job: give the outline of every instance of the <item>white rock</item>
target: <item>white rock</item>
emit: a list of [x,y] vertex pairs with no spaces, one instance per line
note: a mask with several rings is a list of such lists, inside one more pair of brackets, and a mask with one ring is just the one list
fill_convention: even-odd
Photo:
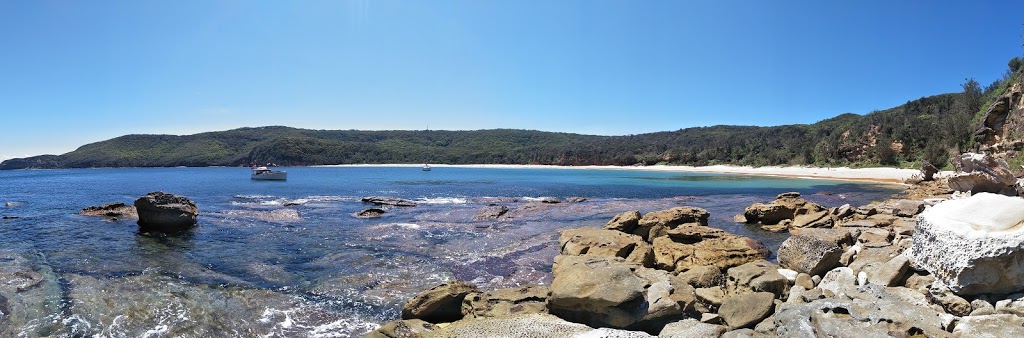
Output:
[[917,269],[927,270],[935,276],[937,282],[944,284],[956,293],[966,295],[985,293],[1008,293],[1024,288],[1024,220],[1024,199],[986,193],[980,193],[968,198],[945,201],[929,208],[918,217],[914,231],[913,242],[909,253]]
[[867,284],[868,280],[868,276],[866,272],[862,271],[858,273],[857,278],[857,285],[860,286]]
[[796,278],[799,274],[799,272],[790,269],[780,268],[781,269],[777,269],[779,273],[780,274],[785,277],[788,281],[793,282],[797,279]]

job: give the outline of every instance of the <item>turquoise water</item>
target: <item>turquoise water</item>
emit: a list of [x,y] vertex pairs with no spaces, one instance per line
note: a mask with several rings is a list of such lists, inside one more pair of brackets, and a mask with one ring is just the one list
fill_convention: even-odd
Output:
[[[208,334],[337,337],[356,336],[398,316],[401,303],[416,292],[452,278],[471,280],[485,289],[548,282],[551,259],[557,252],[557,233],[562,228],[601,225],[618,212],[629,210],[653,211],[681,205],[701,206],[712,213],[711,226],[756,238],[775,249],[786,235],[768,233],[730,221],[749,204],[770,201],[778,192],[799,191],[808,199],[829,206],[862,204],[891,196],[899,187],[833,181],[617,170],[440,168],[427,172],[411,167],[290,168],[287,182],[250,181],[248,168],[157,168],[0,171],[0,203],[9,202],[0,213],[18,218],[0,220],[0,268],[22,271],[22,280],[42,280],[23,291],[0,289],[8,301],[0,304],[0,332],[29,336],[203,336]],[[81,208],[113,202],[131,203],[136,197],[158,190],[190,197],[200,207],[199,226],[183,235],[165,236],[139,233],[133,220],[110,220],[76,215]],[[351,215],[367,207],[358,198],[373,195],[395,196],[419,201],[416,207],[391,209],[380,219],[358,219]],[[509,220],[473,221],[478,209],[491,204],[509,206]],[[586,202],[550,204],[534,202],[539,197],[585,197]]]

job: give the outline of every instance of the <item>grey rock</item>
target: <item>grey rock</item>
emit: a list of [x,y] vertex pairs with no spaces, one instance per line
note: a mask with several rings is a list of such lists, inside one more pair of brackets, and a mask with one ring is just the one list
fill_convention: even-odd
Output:
[[928,298],[932,303],[939,305],[948,313],[957,316],[966,316],[970,314],[973,309],[970,303],[966,300],[956,295],[943,285],[937,285],[933,284],[929,289]]
[[724,338],[765,338],[769,336],[759,332],[753,329],[747,328],[743,328],[745,329],[740,329],[727,332],[720,337]]
[[774,305],[774,301],[775,295],[767,292],[755,292],[736,295],[729,298],[721,305],[718,313],[730,328],[750,328],[773,313]]
[[357,218],[375,218],[382,217],[386,212],[385,210],[378,208],[367,208],[352,215]]
[[807,235],[802,234],[793,236],[783,242],[778,251],[778,259],[781,266],[800,272],[816,275],[828,270],[838,265],[840,259],[844,251],[834,242]]
[[924,335],[930,337],[952,337],[945,329],[953,322],[952,316],[945,317],[934,310],[899,300],[883,299],[870,300],[826,298],[812,301],[806,304],[782,304],[775,315],[776,334],[781,337],[876,337]]
[[725,326],[712,324],[704,323],[695,319],[690,318],[667,324],[661,331],[658,336],[660,338],[681,338],[704,337],[718,337],[727,331]]
[[899,199],[901,200],[896,200],[893,204],[893,215],[901,217],[912,217],[918,214],[923,211],[925,206],[923,201],[917,200]]
[[995,314],[995,308],[992,304],[987,301],[983,299],[979,298],[971,301],[970,304],[972,309],[970,315],[971,316],[977,316]]
[[969,316],[961,319],[953,329],[952,334],[958,337],[992,338],[1013,337],[1024,337],[1024,317],[1008,314],[992,314],[990,315]]
[[856,289],[856,277],[853,272],[853,270],[847,267],[838,267],[828,272],[817,285],[818,288],[830,291],[835,294],[849,293],[849,289]]
[[714,287],[704,288],[696,288],[694,292],[697,298],[697,300],[706,304],[716,307],[721,306],[725,301],[727,297],[727,294],[724,288],[719,286]]
[[815,287],[813,280],[811,275],[804,273],[800,273],[797,277],[794,284],[800,286],[806,289],[810,289]]
[[882,264],[873,263],[865,266],[863,269],[867,276],[867,282],[884,286],[893,286],[897,284],[906,273],[910,266],[910,260],[905,256],[899,255]]
[[772,294],[777,298],[783,298],[789,287],[789,282],[787,278],[778,272],[778,267],[772,263],[762,260],[758,260],[735,267],[731,268],[727,271],[728,278],[727,282],[728,290],[732,293],[743,293],[751,291],[758,292],[767,292]]
[[472,218],[476,221],[486,221],[497,220],[507,213],[510,209],[506,206],[502,205],[490,205],[482,208],[478,210],[477,214]]
[[998,313],[1012,314],[1024,317],[1024,294],[1018,294],[1007,295],[1005,299],[1000,300],[995,303],[995,312]]
[[138,214],[134,206],[119,202],[110,203],[99,206],[90,206],[82,209],[79,213],[80,215],[89,216],[95,216],[111,218],[122,218],[126,217],[133,218],[137,218]]
[[378,329],[363,336],[365,338],[393,338],[416,337],[420,337],[438,328],[437,326],[425,321],[417,319],[409,319],[407,320],[395,320],[384,324]]
[[435,338],[481,338],[504,337],[596,337],[619,338],[652,338],[652,336],[643,332],[629,331],[607,328],[596,329],[582,324],[573,323],[551,315],[541,314],[529,314],[511,317],[472,319],[462,320],[440,329],[430,332],[428,337]]

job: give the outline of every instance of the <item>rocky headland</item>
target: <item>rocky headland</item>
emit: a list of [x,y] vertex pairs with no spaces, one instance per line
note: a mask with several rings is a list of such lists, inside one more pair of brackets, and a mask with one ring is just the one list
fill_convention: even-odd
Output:
[[526,285],[508,289],[482,290],[467,282],[453,281],[420,293],[404,304],[402,319],[387,323],[366,337],[468,337],[515,336],[548,337],[575,336],[608,337],[821,337],[925,337],[1024,336],[1024,233],[1024,199],[1018,198],[1018,180],[1004,162],[972,153],[959,158],[958,173],[936,178],[934,168],[925,168],[898,197],[861,206],[822,206],[803,199],[798,193],[782,193],[774,200],[752,205],[734,219],[753,227],[791,234],[774,255],[759,241],[708,226],[708,211],[687,205],[643,214],[637,211],[623,211],[604,225],[564,230],[559,237],[560,253],[554,260],[551,285]]

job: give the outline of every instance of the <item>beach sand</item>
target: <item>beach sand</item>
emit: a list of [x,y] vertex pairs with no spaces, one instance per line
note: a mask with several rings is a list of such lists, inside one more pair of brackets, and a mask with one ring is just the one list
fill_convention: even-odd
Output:
[[[664,165],[642,166],[563,166],[541,165],[505,165],[491,164],[457,165],[431,164],[433,168],[457,167],[468,168],[524,168],[598,170],[624,170],[647,171],[693,173],[711,173],[779,177],[786,177],[812,179],[826,179],[860,181],[866,182],[902,184],[905,180],[921,171],[912,169],[887,168],[883,167],[867,168],[793,166],[772,166],[758,167],[725,165],[703,166],[684,166]],[[393,164],[389,165],[327,165],[321,167],[367,167],[371,166],[404,167],[419,167],[421,164]],[[948,175],[950,172],[943,172],[938,175]]]

